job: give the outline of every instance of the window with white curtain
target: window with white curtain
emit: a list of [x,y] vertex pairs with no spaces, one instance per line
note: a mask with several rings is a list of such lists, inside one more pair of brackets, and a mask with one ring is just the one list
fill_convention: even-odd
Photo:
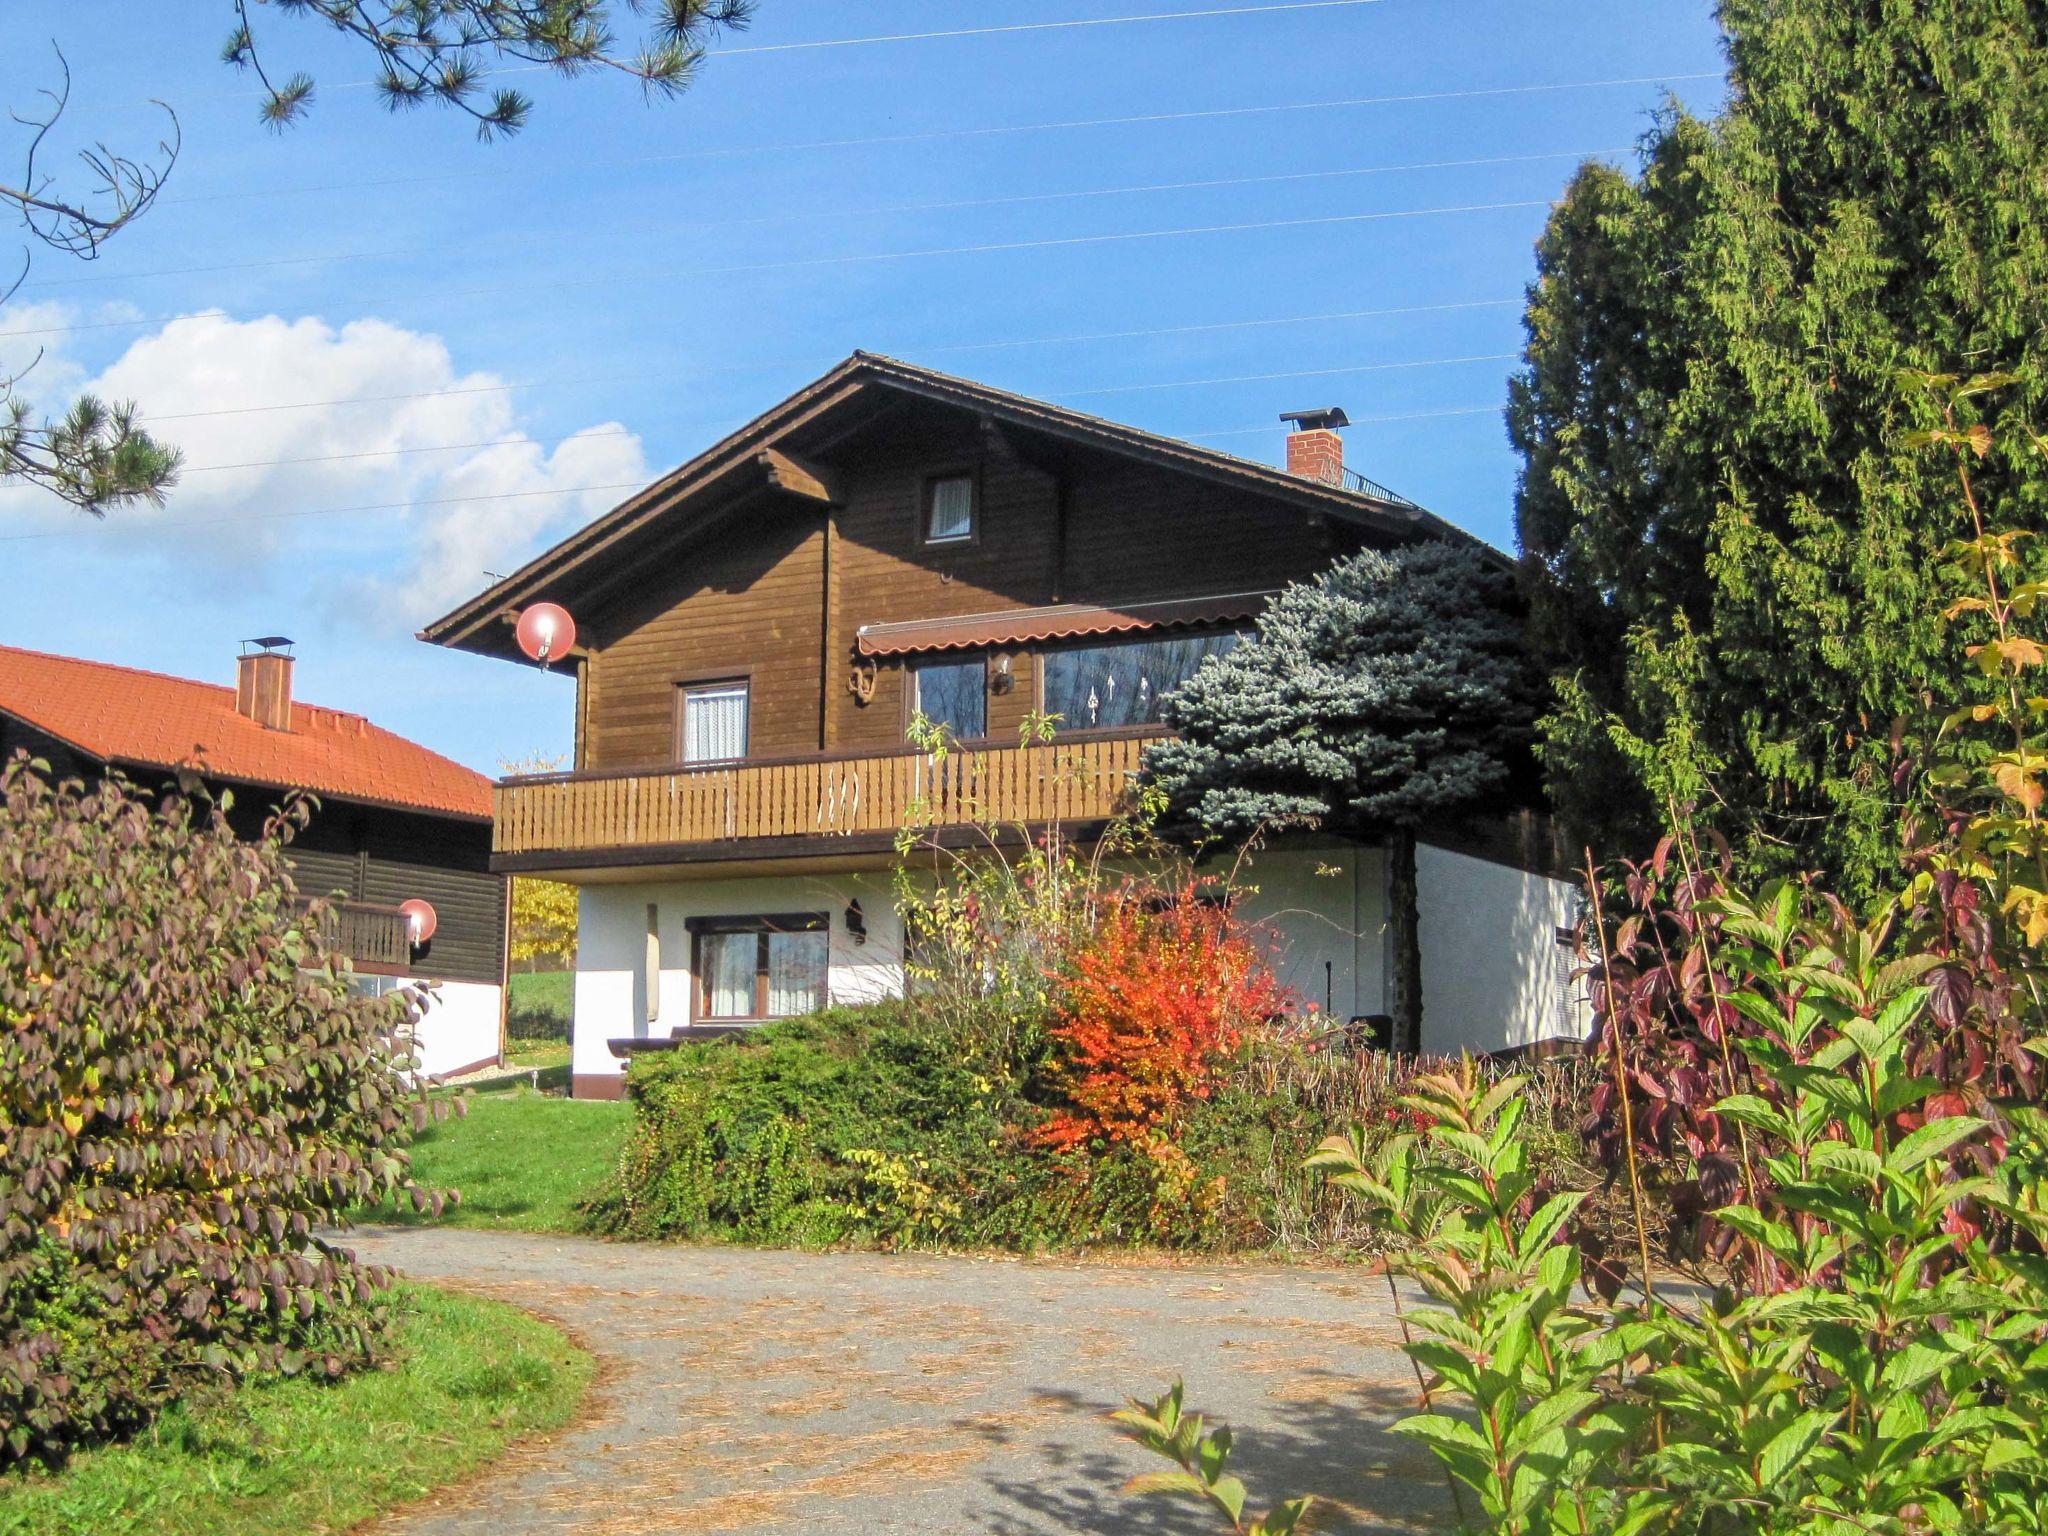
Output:
[[1042,707],[1062,731],[1150,724],[1161,720],[1163,699],[1191,676],[1209,656],[1228,653],[1241,640],[1238,633],[1226,632],[1166,639],[1129,641],[1059,650],[1044,655],[1042,663]]
[[756,984],[759,935],[749,932],[704,933],[699,944],[699,965],[704,1015],[713,1018],[746,1018],[756,1014]]
[[680,691],[679,758],[684,763],[718,762],[744,758],[748,750],[748,720],[749,688],[744,680],[685,686]]
[[974,478],[962,475],[939,478],[927,482],[926,501],[926,538],[928,542],[962,541],[972,538],[974,533]]
[[696,936],[697,1019],[704,1022],[743,1022],[802,1016],[824,1007],[828,996],[828,919],[823,913],[761,917],[706,918],[692,921]]
[[770,932],[766,934],[767,1014],[772,1017],[795,1017],[817,1011],[825,1002],[828,940],[823,929],[797,932]]

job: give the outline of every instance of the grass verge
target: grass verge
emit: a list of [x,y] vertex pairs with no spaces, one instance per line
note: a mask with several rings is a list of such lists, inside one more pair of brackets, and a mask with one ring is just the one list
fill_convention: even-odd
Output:
[[572,1417],[592,1375],[593,1361],[557,1328],[505,1304],[417,1285],[401,1285],[393,1367],[329,1382],[301,1379],[264,1381],[180,1404],[131,1442],[81,1453],[59,1474],[0,1477],[0,1536],[59,1536],[118,1531],[125,1536],[266,1536],[343,1531],[384,1510],[414,1500],[483,1466],[516,1438],[560,1426]]
[[537,1095],[526,1087],[473,1097],[464,1119],[446,1121],[422,1133],[413,1143],[414,1176],[427,1187],[460,1190],[462,1202],[438,1218],[384,1206],[363,1208],[353,1214],[356,1221],[413,1225],[433,1224],[533,1232],[571,1232],[583,1229],[575,1206],[609,1175],[628,1127],[632,1107],[624,1101],[587,1101]]

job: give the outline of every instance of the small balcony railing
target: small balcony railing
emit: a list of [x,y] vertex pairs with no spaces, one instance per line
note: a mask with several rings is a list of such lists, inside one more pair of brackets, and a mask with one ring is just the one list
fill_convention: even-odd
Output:
[[329,949],[342,954],[355,963],[406,967],[412,960],[411,931],[409,915],[394,906],[349,900],[331,899],[316,903],[310,898],[301,898],[300,907],[316,913],[320,931]]
[[497,786],[493,851],[507,855],[726,845],[757,839],[841,839],[882,842],[904,828],[1094,822],[1119,814],[1146,746],[1164,732],[1152,728],[1067,737],[1028,746],[956,747],[939,756],[916,751],[860,755],[832,754],[703,765],[508,778]]

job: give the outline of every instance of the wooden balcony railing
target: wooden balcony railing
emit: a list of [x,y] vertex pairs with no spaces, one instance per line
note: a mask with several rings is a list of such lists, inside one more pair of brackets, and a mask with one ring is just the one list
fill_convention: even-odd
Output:
[[1163,733],[1152,730],[1064,738],[1029,746],[960,747],[936,757],[916,751],[858,756],[832,755],[645,770],[548,775],[506,780],[497,786],[493,850],[500,854],[625,850],[774,838],[846,838],[872,842],[906,827],[1095,821],[1118,814],[1145,747]]
[[[411,930],[408,915],[396,907],[357,901],[330,899],[320,905],[322,931],[329,948],[340,952],[357,964],[405,966],[412,962]],[[301,906],[312,908],[312,898],[302,898]]]

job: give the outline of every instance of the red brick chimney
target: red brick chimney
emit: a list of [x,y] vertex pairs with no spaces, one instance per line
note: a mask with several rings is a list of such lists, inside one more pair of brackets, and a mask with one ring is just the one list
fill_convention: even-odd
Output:
[[293,658],[287,648],[293,643],[286,637],[270,636],[247,641],[244,645],[258,647],[253,651],[245,649],[238,659],[236,694],[236,712],[270,729],[288,732],[291,728]]
[[1343,443],[1338,430],[1350,424],[1342,408],[1331,408],[1285,413],[1280,418],[1295,427],[1286,438],[1286,468],[1289,473],[1327,484],[1340,485],[1343,479]]

